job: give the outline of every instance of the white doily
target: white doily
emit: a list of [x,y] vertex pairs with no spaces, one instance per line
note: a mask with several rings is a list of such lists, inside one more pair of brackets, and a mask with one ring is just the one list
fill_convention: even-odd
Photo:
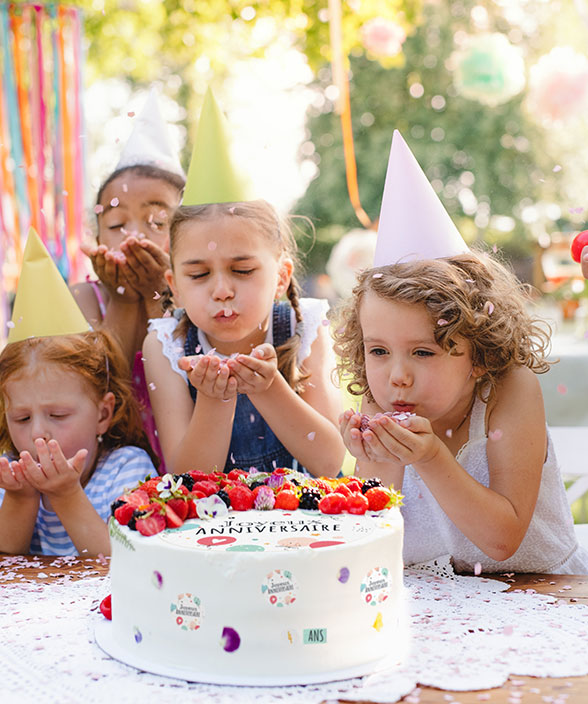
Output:
[[483,578],[453,576],[450,580],[422,571],[405,572],[411,615],[412,652],[403,668],[356,679],[304,687],[256,688],[191,684],[138,671],[109,658],[94,643],[94,626],[101,617],[97,604],[109,591],[109,577],[46,584],[29,582],[5,583],[8,575],[4,572],[0,605],[0,679],[3,704],[50,704],[65,702],[134,704],[140,701],[174,702],[183,701],[204,701],[216,704],[233,704],[237,701],[255,704],[294,702],[314,703],[342,699],[356,701],[393,702],[412,691],[417,684],[462,691],[502,686],[510,674],[535,676],[566,677],[588,674],[586,647],[588,640],[588,607],[567,603],[533,591],[504,593],[509,585]]

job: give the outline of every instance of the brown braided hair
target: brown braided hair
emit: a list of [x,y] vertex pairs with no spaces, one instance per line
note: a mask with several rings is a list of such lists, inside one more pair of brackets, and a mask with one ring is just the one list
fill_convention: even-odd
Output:
[[[174,252],[180,236],[180,231],[183,224],[190,221],[208,221],[223,217],[236,217],[254,222],[261,232],[275,248],[279,256],[285,255],[293,260],[295,270],[299,263],[296,242],[289,221],[281,218],[270,204],[263,200],[245,202],[233,202],[192,206],[181,206],[177,208],[170,224],[170,257],[173,270]],[[276,349],[279,370],[292,388],[299,394],[304,388],[304,381],[310,376],[297,366],[297,356],[301,341],[300,335],[295,333]],[[293,273],[286,294],[294,312],[297,323],[302,323],[302,315],[300,307],[300,287]],[[174,336],[185,338],[190,322],[185,312],[175,331]]]

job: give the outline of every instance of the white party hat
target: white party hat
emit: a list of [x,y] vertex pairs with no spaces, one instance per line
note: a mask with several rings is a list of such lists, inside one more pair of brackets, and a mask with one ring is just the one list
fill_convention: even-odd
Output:
[[135,120],[133,130],[126,145],[121,154],[116,170],[127,167],[139,165],[152,165],[179,175],[185,176],[179,160],[179,150],[175,148],[167,125],[163,119],[159,105],[156,88],[151,88],[149,95],[141,113]]
[[441,258],[467,253],[469,249],[402,136],[396,129],[393,136],[379,220],[377,242],[374,257],[374,266],[383,266],[404,261]]

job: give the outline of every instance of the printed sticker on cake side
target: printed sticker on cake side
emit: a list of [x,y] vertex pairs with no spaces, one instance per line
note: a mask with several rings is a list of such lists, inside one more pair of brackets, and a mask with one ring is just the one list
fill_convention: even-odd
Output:
[[296,600],[297,586],[292,574],[289,570],[278,569],[268,573],[261,586],[261,592],[267,597],[270,604],[277,607],[291,606]]
[[388,599],[390,595],[390,581],[388,568],[384,567],[375,567],[367,573],[360,586],[360,592],[364,603],[374,606],[380,604]]
[[190,630],[194,631],[200,628],[204,615],[204,611],[201,602],[199,598],[189,593],[178,594],[177,603],[172,602],[170,606],[170,611],[174,619],[177,626],[186,631]]

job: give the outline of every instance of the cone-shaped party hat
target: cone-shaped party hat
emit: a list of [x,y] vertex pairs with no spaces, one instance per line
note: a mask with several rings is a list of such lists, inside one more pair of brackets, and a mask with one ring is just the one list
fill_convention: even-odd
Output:
[[469,252],[468,247],[438,197],[408,146],[399,132],[395,130],[393,136],[381,208],[376,248],[374,258],[374,266],[382,266],[405,261],[442,258]]
[[252,191],[250,183],[239,173],[232,162],[230,133],[227,121],[209,88],[205,96],[197,131],[182,202],[182,206],[199,205],[213,203],[247,201],[252,199]]
[[43,337],[82,333],[91,329],[55,264],[35,230],[30,228],[24,254],[22,267],[13,309],[12,320],[7,342],[12,343],[32,337]]
[[156,90],[152,88],[141,113],[136,119],[131,135],[121,154],[116,170],[127,167],[139,165],[152,165],[183,176],[185,175],[179,160],[178,148],[174,148],[168,127],[162,117]]

